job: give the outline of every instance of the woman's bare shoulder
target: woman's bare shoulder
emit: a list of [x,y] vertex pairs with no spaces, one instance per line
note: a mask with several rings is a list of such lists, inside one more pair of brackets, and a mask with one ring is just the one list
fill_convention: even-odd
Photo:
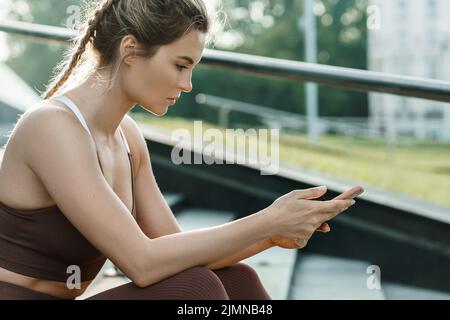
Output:
[[[32,155],[31,150],[39,149],[39,153],[44,152],[49,145],[54,140],[52,136],[57,135],[68,140],[72,135],[79,138],[88,133],[79,125],[78,121],[72,111],[62,106],[50,101],[44,101],[30,107],[19,119],[15,126],[11,136],[8,142],[22,150],[22,154],[27,160]],[[91,141],[83,137],[81,141],[86,141],[85,147]]]
[[[61,118],[74,119],[72,112],[66,108],[62,107],[60,103],[49,100],[44,100],[33,105],[24,112],[19,118],[15,126],[15,131],[21,134],[29,137],[33,137],[33,131],[43,126],[56,126],[61,125]],[[75,125],[76,121],[68,121],[63,125]]]
[[23,117],[30,115],[47,115],[50,113],[71,114],[72,112],[67,108],[63,106],[61,102],[52,100],[43,100],[31,106],[26,111],[22,116]]

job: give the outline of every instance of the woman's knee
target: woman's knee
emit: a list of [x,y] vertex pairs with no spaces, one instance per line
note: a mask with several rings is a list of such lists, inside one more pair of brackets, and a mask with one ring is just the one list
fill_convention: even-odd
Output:
[[254,268],[244,263],[241,262],[222,269],[216,270],[215,271],[223,283],[229,295],[230,299],[247,300],[247,299],[264,300],[271,298],[265,289],[263,284],[260,279],[258,274]]
[[177,275],[177,280],[181,282],[186,289],[192,294],[194,299],[209,299],[213,300],[217,299],[220,300],[229,298],[224,287],[220,279],[214,272],[209,269],[205,267],[193,267],[182,272]]
[[245,263],[240,262],[235,264],[228,267],[229,271],[246,279],[253,280],[258,280],[259,282],[259,277],[257,272],[254,268],[249,265]]
[[193,267],[151,285],[144,287],[139,287],[133,283],[128,283],[118,287],[110,289],[89,298],[98,300],[105,299],[111,299],[154,300],[154,299],[163,300],[169,299],[174,300],[182,299],[183,300],[229,300],[228,295],[220,279],[212,271],[205,267]]

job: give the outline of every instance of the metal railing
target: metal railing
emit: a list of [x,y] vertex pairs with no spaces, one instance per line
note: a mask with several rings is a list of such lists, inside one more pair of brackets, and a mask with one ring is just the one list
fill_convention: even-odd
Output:
[[[351,90],[376,92],[393,94],[403,96],[413,97],[445,102],[450,102],[450,82],[382,73],[370,71],[315,64],[236,53],[205,49],[201,64],[246,73],[255,74],[261,76],[312,82]],[[76,36],[76,32],[65,28],[12,21],[0,22],[0,31],[26,36],[31,38],[52,40],[66,44]]]
[[[229,128],[230,119],[231,112],[253,115],[260,121],[270,128],[281,129],[290,129],[296,131],[307,130],[308,123],[306,116],[295,113],[262,106],[221,97],[201,93],[196,95],[195,99],[198,104],[217,110],[218,114],[218,124],[223,128]],[[330,131],[340,133],[344,135],[355,135],[372,138],[377,136],[377,132],[368,127],[367,120],[362,123],[361,119],[349,118],[319,117],[318,121],[319,133],[322,131],[328,132]]]

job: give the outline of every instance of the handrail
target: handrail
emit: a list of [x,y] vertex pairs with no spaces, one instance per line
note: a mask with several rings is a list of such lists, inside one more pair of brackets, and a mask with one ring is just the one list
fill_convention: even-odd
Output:
[[[254,74],[262,76],[311,82],[352,90],[378,92],[445,102],[450,102],[450,82],[375,72],[370,71],[316,64],[251,55],[206,49],[203,55],[202,64],[240,72]],[[43,39],[54,40],[65,44],[76,35],[75,31],[65,28],[12,21],[2,21],[0,25],[0,31]]]
[[76,34],[74,30],[69,29],[60,27],[23,22],[8,20],[0,22],[0,31],[26,36],[34,38],[52,40],[59,42],[64,45],[69,45],[68,40],[75,38]]
[[[196,95],[195,100],[199,105],[204,105],[211,108],[217,109],[219,114],[219,124],[226,129],[228,126],[228,117],[230,112],[236,112],[254,115],[256,115],[264,121],[275,121],[283,128],[300,129],[307,126],[307,117],[293,112],[278,110],[271,108],[244,102],[226,98],[201,93]],[[366,136],[373,137],[375,132],[371,132],[371,128],[366,128],[355,124],[338,122],[330,117],[321,117],[317,121],[328,126],[330,128],[347,135],[351,133],[356,134],[356,131],[359,136]]]

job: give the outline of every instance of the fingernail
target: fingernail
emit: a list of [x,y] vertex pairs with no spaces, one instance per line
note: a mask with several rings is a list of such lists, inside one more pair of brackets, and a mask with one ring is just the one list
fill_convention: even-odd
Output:
[[322,186],[315,188],[319,191],[324,191],[328,188],[325,186]]
[[356,201],[354,200],[352,200],[351,203],[351,205],[354,205]]

